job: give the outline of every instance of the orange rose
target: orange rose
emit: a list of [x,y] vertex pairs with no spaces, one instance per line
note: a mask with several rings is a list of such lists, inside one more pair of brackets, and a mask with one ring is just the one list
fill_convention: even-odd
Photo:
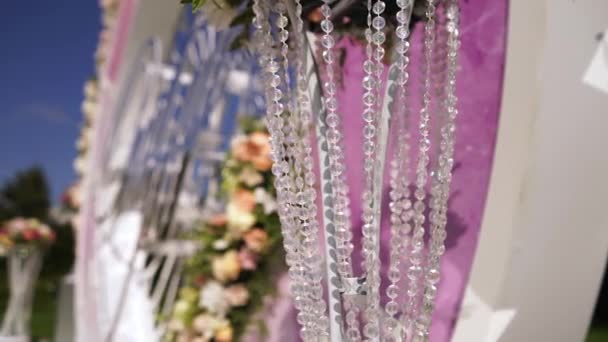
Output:
[[243,161],[250,161],[250,153],[248,141],[247,137],[241,136],[233,139],[231,149],[233,155],[236,160]]
[[261,132],[255,132],[246,137],[235,139],[232,148],[232,152],[236,160],[247,162],[251,162],[256,169],[260,171],[266,171],[270,169],[272,165],[272,161],[270,157],[271,148],[268,134]]
[[251,161],[255,168],[260,171],[265,171],[269,170],[272,166],[272,161],[270,155],[271,152],[270,139],[268,134],[261,132],[254,132],[248,137],[251,143],[256,146],[256,153],[252,154]]
[[256,169],[260,171],[267,171],[271,168],[273,163],[270,157],[271,156],[262,156],[254,158],[253,158],[251,162]]
[[316,10],[311,11],[307,18],[310,21],[314,23],[318,23],[322,21],[320,20],[323,20],[323,16],[321,11],[320,8],[314,9]]
[[254,195],[251,191],[240,189],[234,193],[233,197],[233,201],[239,209],[245,212],[252,212],[256,204],[256,200]]
[[245,234],[243,238],[247,247],[252,251],[258,253],[262,252],[265,248],[267,244],[268,240],[268,234],[263,230],[258,228],[254,228]]
[[214,226],[221,226],[226,225],[227,221],[227,217],[224,213],[220,213],[213,216],[207,221],[208,224]]

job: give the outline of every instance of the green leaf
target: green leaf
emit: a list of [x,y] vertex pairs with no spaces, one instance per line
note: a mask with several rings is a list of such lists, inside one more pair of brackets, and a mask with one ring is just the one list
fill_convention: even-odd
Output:
[[180,3],[183,4],[192,4],[192,11],[195,12],[201,7],[203,6],[206,0],[180,0]]
[[195,11],[199,9],[205,4],[207,0],[193,0],[193,10]]

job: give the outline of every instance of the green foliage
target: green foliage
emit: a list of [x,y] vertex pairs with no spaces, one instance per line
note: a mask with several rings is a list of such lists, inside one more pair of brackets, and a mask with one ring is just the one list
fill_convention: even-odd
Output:
[[266,132],[266,128],[264,123],[263,121],[251,116],[243,116],[239,118],[239,125],[244,134],[249,134],[260,131],[262,132]]
[[74,230],[70,224],[62,224],[52,223],[50,224],[56,235],[56,240],[49,248],[44,257],[44,265],[41,271],[41,278],[46,281],[57,282],[65,275],[70,272],[73,267],[75,256],[75,241]]

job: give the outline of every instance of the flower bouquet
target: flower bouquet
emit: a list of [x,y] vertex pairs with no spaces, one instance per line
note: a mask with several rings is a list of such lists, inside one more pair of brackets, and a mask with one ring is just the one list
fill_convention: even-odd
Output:
[[36,281],[38,277],[42,263],[42,256],[44,252],[55,240],[55,233],[50,227],[35,219],[27,219],[18,217],[6,222],[0,229],[0,254],[7,257],[10,295],[9,304],[5,313],[0,336],[27,336],[29,332],[29,326],[33,297]]
[[171,315],[166,319],[167,325],[166,342],[204,342],[208,341],[223,342],[238,340],[245,332],[248,327],[257,326],[263,332],[264,321],[255,322],[256,313],[262,309],[266,298],[273,294],[276,278],[284,269],[279,218],[276,211],[276,198],[271,167],[269,136],[260,120],[246,119],[241,122],[243,134],[235,136],[221,170],[222,201],[226,203],[224,210],[201,221],[198,228],[189,237],[201,242],[203,248],[188,261],[185,281]]

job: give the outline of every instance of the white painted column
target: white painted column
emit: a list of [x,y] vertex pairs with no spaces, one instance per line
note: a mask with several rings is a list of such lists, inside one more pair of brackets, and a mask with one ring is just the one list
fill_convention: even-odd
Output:
[[[542,1],[512,0],[510,4],[507,65],[497,147],[488,200],[479,243],[467,295],[453,341],[550,342],[572,342],[583,341],[587,331],[605,265],[608,247],[608,94],[583,83],[583,76],[601,43],[596,40],[598,33],[608,29],[608,2],[604,0],[546,0]],[[487,336],[500,331],[499,317],[492,312],[503,309],[515,309],[515,316],[500,338]],[[474,296],[481,300],[474,305]]]

